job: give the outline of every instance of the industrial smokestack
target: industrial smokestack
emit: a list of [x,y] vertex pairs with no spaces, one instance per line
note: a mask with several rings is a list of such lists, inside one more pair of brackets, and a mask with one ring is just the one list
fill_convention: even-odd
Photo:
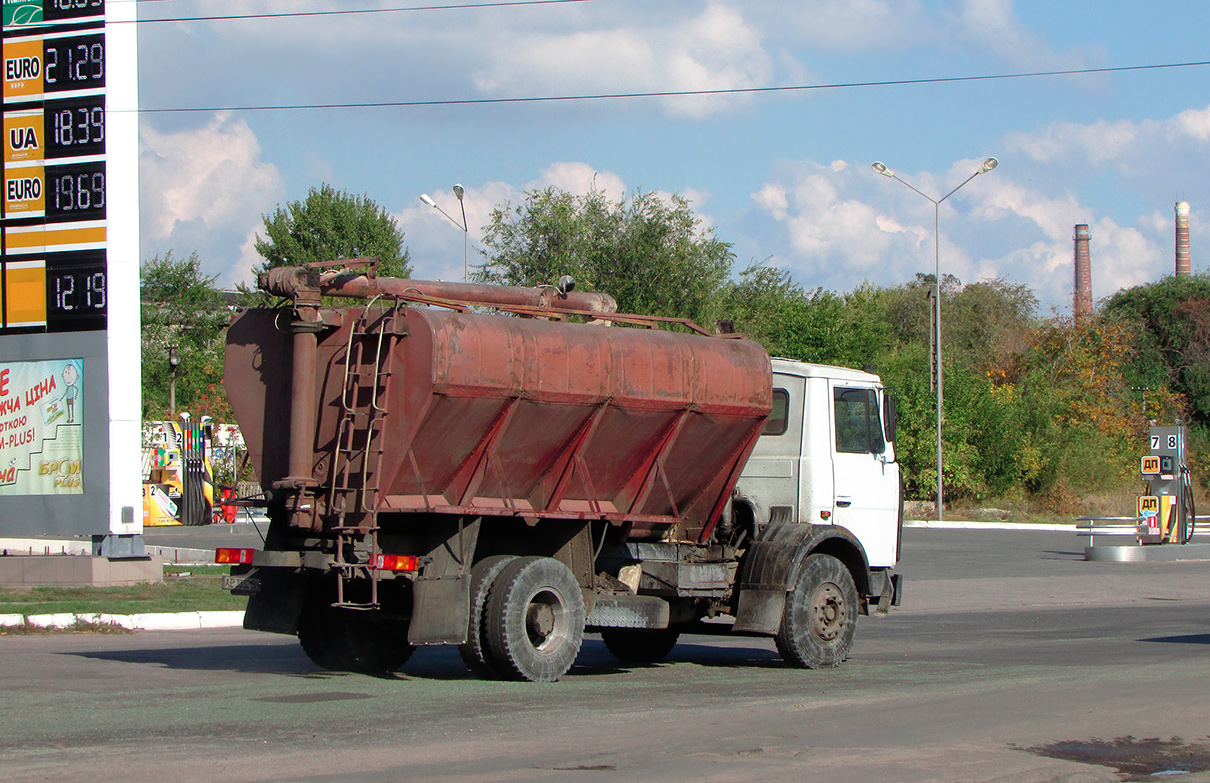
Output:
[[1180,201],[1175,204],[1176,246],[1176,259],[1175,272],[1176,276],[1192,276],[1189,236],[1189,219],[1190,207],[1188,202]]
[[1091,270],[1089,248],[1090,235],[1087,224],[1077,224],[1075,228],[1074,241],[1075,245],[1074,254],[1074,280],[1073,317],[1081,318],[1091,314],[1093,308],[1092,303]]

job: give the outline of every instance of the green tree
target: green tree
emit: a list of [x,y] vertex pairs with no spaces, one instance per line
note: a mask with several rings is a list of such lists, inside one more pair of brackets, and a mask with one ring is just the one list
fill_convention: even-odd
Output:
[[222,386],[224,335],[231,315],[225,300],[214,284],[217,277],[204,274],[196,252],[183,259],[177,258],[170,251],[144,262],[140,269],[141,301],[142,409],[145,420],[169,418],[169,390],[171,375],[168,362],[168,348],[175,345],[181,359],[176,375],[176,410],[189,412],[195,416],[209,415],[220,421],[230,420],[230,408]]
[[861,368],[875,363],[880,352],[890,339],[886,324],[867,318],[863,308],[855,305],[856,300],[868,295],[873,289],[866,287],[848,295],[841,295],[818,288],[809,293],[793,282],[788,271],[755,263],[743,271],[738,281],[729,283],[725,288],[721,308],[726,317],[734,320],[737,330],[762,343],[772,355],[809,362],[857,367]]
[[266,260],[255,272],[279,266],[291,266],[356,257],[376,257],[380,260],[379,275],[394,277],[408,277],[411,272],[409,254],[403,244],[404,234],[390,214],[367,196],[357,196],[323,183],[318,189],[311,188],[305,200],[290,202],[263,216],[266,238],[257,235],[255,250]]
[[486,259],[472,277],[481,282],[528,286],[552,283],[565,274],[571,274],[581,287],[613,294],[623,312],[688,318],[709,325],[719,314],[719,297],[731,271],[733,257],[730,244],[716,238],[713,229],[704,229],[686,200],[674,195],[668,201],[653,193],[636,192],[628,201],[612,202],[598,190],[579,197],[554,188],[528,192],[523,203],[495,209],[483,240]]
[[951,355],[959,358],[966,366],[985,371],[1008,371],[1018,357],[1030,348],[1032,334],[1037,325],[1035,314],[1039,302],[1029,286],[1009,283],[1002,279],[992,279],[966,285],[943,300],[943,346]]
[[1191,421],[1203,427],[1210,427],[1210,274],[1185,277],[1167,277],[1157,282],[1119,291],[1105,303],[1101,311],[1106,318],[1136,324],[1140,330],[1139,357],[1132,367],[1132,380],[1135,385],[1151,389],[1171,383],[1173,389],[1187,396]]

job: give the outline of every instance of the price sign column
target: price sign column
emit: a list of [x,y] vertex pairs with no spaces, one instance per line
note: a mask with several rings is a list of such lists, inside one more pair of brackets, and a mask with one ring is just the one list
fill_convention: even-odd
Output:
[[3,79],[4,131],[3,268],[0,272],[0,333],[68,332],[106,329],[108,309],[106,147],[106,43],[103,0],[47,0],[15,3],[4,1]]
[[0,209],[0,535],[24,535],[50,533],[91,534],[100,556],[127,557],[140,554],[140,414],[141,368],[139,360],[137,3],[96,0],[3,0],[2,191]]

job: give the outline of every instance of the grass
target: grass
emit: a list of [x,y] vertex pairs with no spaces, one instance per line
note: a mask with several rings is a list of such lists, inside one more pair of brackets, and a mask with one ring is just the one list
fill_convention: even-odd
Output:
[[[193,573],[188,577],[174,577],[166,572],[166,582],[159,584],[145,584],[117,587],[45,587],[0,589],[0,614],[46,614],[57,613],[90,614],[94,613],[127,614],[223,610],[243,610],[246,606],[246,597],[232,595],[220,588],[220,574],[227,572],[226,567],[179,568]],[[213,573],[197,573],[208,569],[215,569]]]
[[216,576],[227,575],[230,570],[230,566],[224,565],[196,565],[170,564],[166,563],[163,567],[163,572],[166,579],[177,577]]
[[62,627],[45,627],[28,624],[0,627],[0,635],[22,635],[20,636],[71,633],[91,633],[118,634],[135,633],[133,631],[115,623],[110,622],[98,623],[77,618],[73,625]]

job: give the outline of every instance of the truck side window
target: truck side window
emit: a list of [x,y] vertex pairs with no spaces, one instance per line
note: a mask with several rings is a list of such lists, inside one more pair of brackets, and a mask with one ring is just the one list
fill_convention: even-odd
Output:
[[876,391],[868,388],[856,388],[834,387],[836,450],[842,453],[865,453],[878,454],[885,452],[885,444],[882,432]]
[[775,388],[773,392],[773,402],[772,411],[764,426],[761,434],[775,436],[783,434],[788,430],[788,418],[789,396],[787,390]]

